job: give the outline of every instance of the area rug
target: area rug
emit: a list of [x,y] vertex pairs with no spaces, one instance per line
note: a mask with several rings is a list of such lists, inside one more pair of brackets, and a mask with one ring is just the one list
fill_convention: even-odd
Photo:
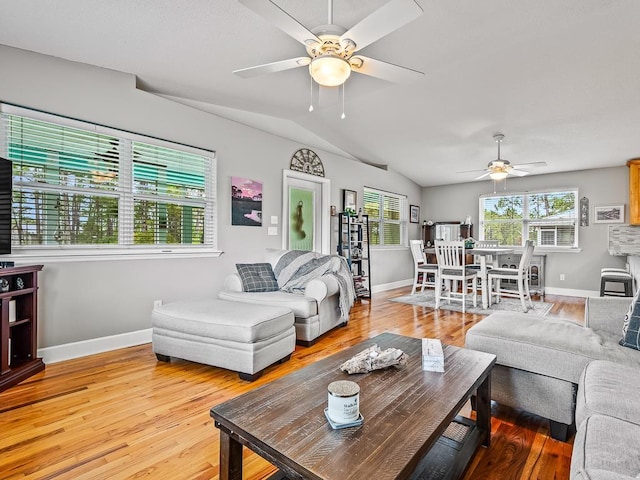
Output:
[[[477,307],[473,307],[472,301],[467,300],[466,305],[466,312],[475,314],[488,315],[497,311],[507,311],[522,312],[522,308],[521,301],[516,298],[502,298],[500,302],[492,304],[490,308],[484,310],[482,307],[481,296],[477,296]],[[396,302],[432,308],[435,308],[435,292],[432,290],[425,290],[424,292],[392,298],[390,300]],[[546,316],[550,311],[554,304],[540,301],[533,301],[534,307],[529,309],[527,313],[537,315]],[[449,304],[446,299],[442,299],[440,306],[441,309],[462,312],[462,307],[460,302],[452,302]]]

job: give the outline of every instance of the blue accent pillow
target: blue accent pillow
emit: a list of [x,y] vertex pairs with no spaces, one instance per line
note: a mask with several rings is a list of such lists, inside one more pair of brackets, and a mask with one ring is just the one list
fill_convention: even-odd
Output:
[[256,263],[254,264],[236,264],[237,270],[242,282],[244,292],[267,292],[280,290],[270,263]]
[[636,295],[635,302],[632,303],[626,316],[623,328],[623,336],[619,343],[620,345],[638,350],[640,350],[640,301],[638,301],[638,295]]

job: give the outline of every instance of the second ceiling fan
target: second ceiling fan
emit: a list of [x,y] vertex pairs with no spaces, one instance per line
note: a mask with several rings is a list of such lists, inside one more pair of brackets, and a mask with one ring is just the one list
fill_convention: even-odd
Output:
[[[503,180],[509,175],[522,177],[528,175],[529,171],[522,170],[522,168],[529,168],[546,166],[546,162],[534,162],[525,164],[513,165],[507,160],[501,158],[500,150],[500,146],[506,135],[497,132],[493,137],[498,144],[498,155],[496,159],[489,162],[483,174],[473,179],[477,180],[489,177],[494,180]],[[473,171],[461,172],[462,173],[470,173],[479,170],[471,170]]]
[[242,77],[249,77],[307,66],[313,79],[320,85],[330,87],[342,85],[353,72],[372,76],[399,83],[422,77],[423,73],[415,70],[374,59],[355,53],[379,39],[419,17],[423,12],[420,6],[413,0],[391,0],[349,29],[333,23],[333,0],[328,0],[328,23],[309,30],[271,0],[238,0],[244,5],[273,24],[305,46],[307,55],[237,70],[232,72]]

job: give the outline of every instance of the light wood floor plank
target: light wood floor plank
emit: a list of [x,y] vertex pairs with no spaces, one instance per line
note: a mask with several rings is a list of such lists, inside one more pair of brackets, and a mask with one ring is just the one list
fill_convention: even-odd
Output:
[[[48,365],[43,372],[0,394],[0,479],[128,479],[141,478],[174,479],[218,479],[218,432],[209,416],[211,407],[384,331],[417,337],[436,337],[446,343],[463,346],[466,331],[485,317],[390,302],[390,298],[408,293],[408,288],[375,294],[373,300],[358,302],[352,311],[349,326],[332,331],[310,348],[298,347],[289,362],[270,367],[262,378],[252,383],[241,381],[234,372],[180,360],[165,363],[157,361],[149,344]],[[569,479],[571,445],[549,439],[547,421],[533,415],[492,404],[492,446],[479,450],[466,473],[465,480],[515,479]],[[584,299],[546,296],[554,305],[551,315],[581,321],[584,314]],[[244,455],[245,478],[256,480],[267,479],[275,467],[245,448]]]

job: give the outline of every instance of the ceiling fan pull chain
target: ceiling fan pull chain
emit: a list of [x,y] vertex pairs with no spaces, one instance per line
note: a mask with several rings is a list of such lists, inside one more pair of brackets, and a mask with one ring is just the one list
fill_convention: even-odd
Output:
[[345,111],[345,88],[346,82],[342,84],[342,110],[341,119],[345,119],[346,118]]
[[314,109],[313,104],[313,79],[314,78],[310,77],[310,105],[308,110],[309,112],[313,112]]

